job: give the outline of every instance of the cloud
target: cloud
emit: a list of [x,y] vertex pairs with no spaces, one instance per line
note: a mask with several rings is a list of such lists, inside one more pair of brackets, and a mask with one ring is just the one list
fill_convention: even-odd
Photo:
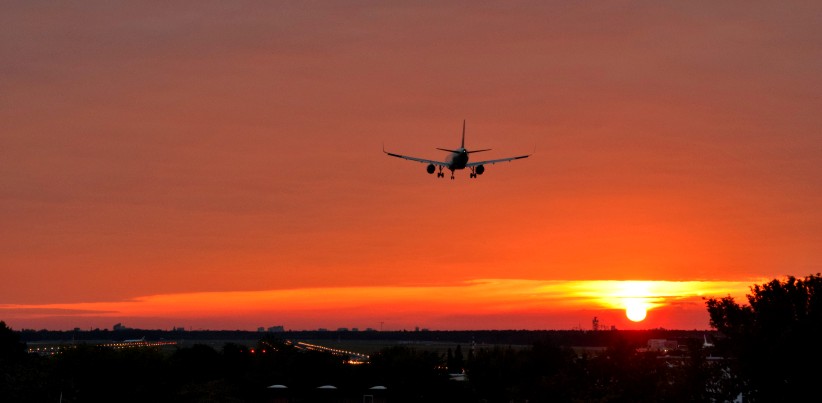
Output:
[[[493,328],[503,324],[493,322],[502,317],[510,317],[505,323],[517,323],[522,327],[534,326],[532,318],[568,317],[570,313],[582,311],[621,312],[626,308],[626,302],[640,297],[652,302],[652,308],[661,309],[671,305],[686,307],[681,301],[705,296],[721,297],[728,294],[741,295],[748,283],[693,281],[674,282],[668,281],[545,281],[521,279],[479,279],[457,284],[440,286],[374,287],[333,287],[237,292],[215,292],[155,295],[124,301],[23,306],[6,306],[2,309],[21,319],[43,318],[50,315],[117,319],[121,321],[164,318],[171,323],[183,319],[211,323],[234,323],[240,318],[249,323],[258,323],[266,318],[285,318],[309,327],[323,327],[322,322],[351,323],[370,323],[381,318],[391,318],[394,323],[410,326],[416,323],[433,323],[444,326],[446,318],[461,317],[466,324],[473,319],[474,326]],[[677,327],[674,322],[667,327]],[[692,309],[703,309],[700,305]]]
[[114,310],[73,309],[73,308],[46,307],[32,307],[17,305],[0,305],[0,316],[7,317],[44,318],[52,316],[78,316],[115,314],[118,312]]

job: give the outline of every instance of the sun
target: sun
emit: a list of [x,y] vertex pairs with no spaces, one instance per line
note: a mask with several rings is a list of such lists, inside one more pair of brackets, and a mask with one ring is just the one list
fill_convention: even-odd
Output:
[[634,322],[639,322],[645,319],[647,315],[647,303],[640,299],[630,298],[624,301],[626,309],[626,315],[628,319]]

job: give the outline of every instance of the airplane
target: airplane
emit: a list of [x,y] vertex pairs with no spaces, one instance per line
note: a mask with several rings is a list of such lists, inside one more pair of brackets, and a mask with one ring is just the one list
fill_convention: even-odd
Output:
[[454,180],[454,171],[469,168],[471,171],[469,178],[475,178],[485,172],[485,165],[492,165],[501,162],[509,162],[514,160],[528,158],[530,154],[512,157],[474,162],[469,163],[469,154],[479,152],[489,151],[491,149],[473,150],[466,150],[465,147],[465,119],[463,122],[462,139],[460,148],[455,150],[440,148],[436,149],[451,153],[444,162],[402,155],[389,152],[383,147],[383,152],[390,156],[428,164],[426,169],[429,174],[433,174],[438,168],[437,177],[444,178],[443,167],[451,171],[451,179]]

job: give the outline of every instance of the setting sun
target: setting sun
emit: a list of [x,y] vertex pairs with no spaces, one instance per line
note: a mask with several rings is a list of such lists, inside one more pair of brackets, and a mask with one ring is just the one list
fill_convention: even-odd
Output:
[[626,311],[626,315],[628,319],[634,322],[639,322],[645,319],[647,315],[647,305],[642,299],[636,298],[630,298],[625,301]]
[[625,307],[626,315],[628,319],[634,322],[639,322],[645,319],[647,315],[647,311],[652,305],[649,298],[654,294],[650,290],[653,283],[645,281],[627,281],[620,284],[620,289],[619,296],[622,303]]

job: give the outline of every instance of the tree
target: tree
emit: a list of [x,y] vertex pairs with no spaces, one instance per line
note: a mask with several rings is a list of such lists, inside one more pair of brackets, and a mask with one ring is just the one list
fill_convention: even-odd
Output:
[[387,387],[393,402],[417,402],[454,401],[450,399],[444,400],[449,386],[447,371],[443,368],[444,358],[439,353],[431,351],[420,351],[404,346],[395,346],[385,348],[371,356],[370,370],[374,376],[370,378],[376,383]]
[[816,381],[822,378],[822,369],[818,364],[822,358],[822,301],[822,277],[818,274],[799,279],[789,275],[784,281],[776,280],[751,287],[751,294],[747,295],[749,305],[738,305],[731,296],[718,299],[709,299],[706,303],[710,318],[710,325],[724,334],[728,338],[720,345],[731,360],[729,365],[733,372],[739,375],[739,380],[734,386],[750,399],[756,401],[805,401],[817,395]]
[[450,360],[448,366],[450,372],[455,373],[459,373],[463,371],[464,363],[464,359],[461,347],[461,345],[457,345],[455,350],[451,362]]
[[19,334],[8,327],[4,321],[0,321],[0,362],[10,362],[17,361],[26,356],[26,345],[19,342]]

